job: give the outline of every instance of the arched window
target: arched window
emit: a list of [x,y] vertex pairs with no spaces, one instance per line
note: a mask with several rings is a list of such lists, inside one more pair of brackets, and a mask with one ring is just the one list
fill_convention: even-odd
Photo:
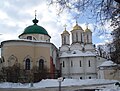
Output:
[[8,59],[8,65],[11,66],[15,65],[17,62],[17,58],[13,55],[11,55]]
[[28,57],[25,62],[25,68],[26,70],[30,70],[30,59]]
[[41,59],[39,61],[39,70],[43,70],[44,68],[44,61],[45,60]]

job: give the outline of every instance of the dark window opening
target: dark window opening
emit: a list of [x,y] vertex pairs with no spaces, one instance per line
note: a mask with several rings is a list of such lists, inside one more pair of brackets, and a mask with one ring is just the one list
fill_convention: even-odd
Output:
[[79,78],[82,79],[82,77]]
[[32,36],[27,36],[27,39],[32,40]]
[[91,77],[88,78],[91,79]]
[[30,59],[28,59],[30,58],[26,59],[25,64],[25,68],[26,70],[30,70]]
[[62,63],[63,67],[65,67],[65,64],[63,60],[63,65]]
[[41,59],[39,61],[39,70],[43,70],[44,68],[44,61],[45,60]]
[[82,67],[81,60],[80,62],[80,67]]
[[71,61],[71,67],[73,67],[73,61]]
[[88,66],[91,67],[91,64],[89,59],[88,64]]

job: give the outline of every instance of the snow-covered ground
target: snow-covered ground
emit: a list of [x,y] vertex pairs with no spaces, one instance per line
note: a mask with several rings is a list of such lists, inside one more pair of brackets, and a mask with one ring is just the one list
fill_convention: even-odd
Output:
[[[104,90],[102,91],[120,91],[120,88],[117,87],[113,84],[119,81],[114,80],[110,80],[100,79],[88,79],[84,80],[76,79],[64,79],[64,82],[63,80],[61,85],[64,86],[84,86],[82,87],[86,86],[90,86],[91,87],[93,85],[95,89],[95,85],[97,88],[97,85],[99,85],[103,84],[102,87],[100,88]],[[58,87],[59,85],[59,83],[57,79],[47,79],[43,80],[37,83],[34,83],[32,88],[34,89],[40,88],[51,87]],[[0,88],[31,88],[30,86],[30,82],[29,84],[13,83],[3,82],[4,83],[0,83]],[[104,85],[104,88],[101,88],[103,87]],[[107,84],[109,85],[106,85]]]

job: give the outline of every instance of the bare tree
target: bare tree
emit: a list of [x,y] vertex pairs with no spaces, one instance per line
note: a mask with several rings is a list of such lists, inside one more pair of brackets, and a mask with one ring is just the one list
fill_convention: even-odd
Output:
[[118,0],[50,0],[50,5],[54,5],[59,8],[59,10],[58,14],[62,13],[64,10],[68,10],[71,13],[75,11],[77,11],[77,12],[74,17],[79,17],[81,15],[81,11],[82,13],[86,12],[90,12],[93,15],[91,19],[95,18],[96,19],[96,23],[101,24],[102,26],[107,22],[105,21],[110,21],[112,26],[116,27],[116,26],[120,25],[120,1]]
[[113,40],[112,44],[114,48],[114,49],[111,53],[111,58],[115,63],[120,64],[120,27],[116,28],[112,33],[113,36]]

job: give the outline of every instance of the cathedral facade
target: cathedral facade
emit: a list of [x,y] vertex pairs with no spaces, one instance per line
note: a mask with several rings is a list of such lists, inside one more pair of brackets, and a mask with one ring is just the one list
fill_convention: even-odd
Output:
[[96,49],[92,42],[92,31],[87,27],[84,31],[81,26],[80,27],[76,21],[76,24],[71,31],[72,41],[71,45],[70,42],[70,34],[66,29],[65,27],[65,29],[61,35],[62,43],[62,44],[59,50],[59,60],[60,60],[62,76],[66,78],[70,78],[85,79],[92,79],[97,78],[97,66],[102,63],[105,59],[101,59],[100,56],[99,58],[96,52]]

